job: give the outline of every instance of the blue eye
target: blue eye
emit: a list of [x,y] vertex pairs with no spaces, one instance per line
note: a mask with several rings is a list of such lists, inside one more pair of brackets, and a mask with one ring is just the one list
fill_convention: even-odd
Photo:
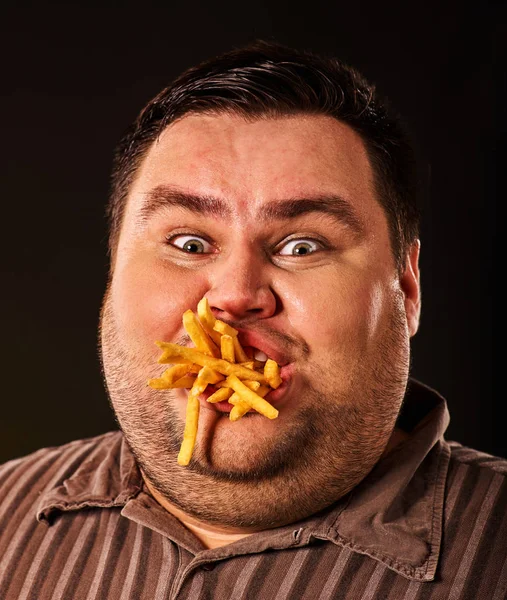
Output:
[[171,244],[185,252],[191,254],[209,253],[213,251],[213,246],[207,241],[200,237],[193,235],[178,235],[169,240]]
[[294,256],[304,256],[312,253],[320,249],[321,246],[316,241],[307,239],[295,239],[291,240],[284,245],[278,253],[281,255],[285,256],[289,255]]

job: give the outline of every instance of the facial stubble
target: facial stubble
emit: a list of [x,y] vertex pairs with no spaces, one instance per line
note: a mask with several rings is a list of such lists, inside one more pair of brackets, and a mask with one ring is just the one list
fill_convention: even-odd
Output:
[[[141,470],[150,483],[162,496],[188,514],[208,523],[237,528],[262,529],[291,523],[325,508],[346,494],[366,476],[382,454],[397,417],[408,377],[408,339],[402,306],[394,301],[390,322],[366,369],[363,364],[352,376],[354,383],[346,394],[338,395],[327,372],[340,372],[340,364],[321,371],[315,366],[311,382],[306,378],[302,392],[305,399],[294,412],[288,425],[278,435],[264,441],[262,445],[243,447],[241,459],[235,467],[233,454],[229,466],[214,464],[212,448],[198,447],[191,464],[185,468],[177,466],[176,457],[181,443],[184,426],[175,406],[176,398],[172,391],[154,391],[146,385],[146,375],[153,367],[152,356],[123,340],[107,293],[103,304],[100,332],[103,369],[111,403],[121,428]],[[261,415],[247,417],[253,428]],[[242,506],[248,506],[248,510],[238,510]]]

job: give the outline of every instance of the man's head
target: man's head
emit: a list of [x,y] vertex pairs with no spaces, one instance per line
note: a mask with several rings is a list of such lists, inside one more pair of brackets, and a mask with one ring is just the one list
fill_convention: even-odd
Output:
[[[346,493],[369,472],[388,444],[405,391],[409,368],[409,338],[417,330],[419,311],[418,248],[407,156],[400,154],[401,139],[359,76],[336,64],[333,81],[329,62],[264,47],[227,56],[182,76],[170,91],[163,92],[145,109],[118,158],[113,199],[113,271],[104,303],[101,332],[104,369],[113,407],[147,480],[161,495],[194,517],[232,527],[260,529],[295,521],[323,508]],[[186,390],[154,391],[145,382],[161,372],[155,340],[187,342],[180,315],[205,296],[216,316],[237,327],[242,345],[255,347],[282,364],[283,384],[271,399],[281,413],[273,422],[253,413],[232,424],[224,412],[202,399],[198,441],[191,465],[183,469],[175,463],[185,420]],[[297,96],[307,98],[306,111],[295,105]],[[389,150],[399,158],[385,157]],[[309,106],[321,102],[321,110]]]
[[146,153],[164,129],[170,124],[188,114],[235,114],[251,120],[301,114],[317,114],[330,116],[349,126],[360,136],[365,146],[372,168],[377,196],[387,216],[393,252],[397,264],[401,269],[408,247],[418,238],[417,181],[415,156],[409,139],[399,118],[392,115],[371,84],[364,79],[356,70],[333,58],[325,58],[277,45],[260,42],[215,58],[185,72],[146,105],[119,144],[115,155],[108,212],[110,221],[110,251],[114,256],[129,190]]

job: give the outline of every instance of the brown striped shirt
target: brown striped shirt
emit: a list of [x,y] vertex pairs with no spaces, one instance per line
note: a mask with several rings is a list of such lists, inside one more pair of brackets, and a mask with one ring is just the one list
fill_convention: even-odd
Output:
[[0,598],[10,600],[91,599],[152,600],[248,599],[453,600],[505,600],[507,596],[507,462],[442,439],[449,419],[444,400],[431,390],[413,381],[399,423],[411,436],[378,463],[372,472],[349,494],[326,511],[289,526],[258,533],[217,549],[208,549],[147,493],[135,462],[120,432],[111,432],[96,438],[78,441],[59,448],[47,448],[0,466]]

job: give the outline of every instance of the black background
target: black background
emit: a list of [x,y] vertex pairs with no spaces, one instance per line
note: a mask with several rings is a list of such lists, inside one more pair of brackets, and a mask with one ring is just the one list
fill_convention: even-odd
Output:
[[505,161],[507,34],[504,6],[500,3],[424,2],[376,2],[284,4],[209,3],[198,0],[189,4],[108,3],[94,10],[83,4],[20,4],[2,9],[0,17],[2,152],[1,204],[3,243],[2,337],[1,352],[3,398],[0,415],[0,461],[42,448],[101,433],[116,426],[102,384],[96,349],[96,327],[108,266],[104,212],[113,147],[145,102],[184,69],[203,59],[261,37],[338,56],[360,69],[403,114],[412,130],[427,178],[421,235],[423,303],[421,328],[413,342],[413,374],[446,395],[452,415],[447,437],[507,458],[507,442],[502,419],[504,401],[499,388],[499,327],[503,312],[500,284],[504,276],[498,243],[498,207],[505,194]]

